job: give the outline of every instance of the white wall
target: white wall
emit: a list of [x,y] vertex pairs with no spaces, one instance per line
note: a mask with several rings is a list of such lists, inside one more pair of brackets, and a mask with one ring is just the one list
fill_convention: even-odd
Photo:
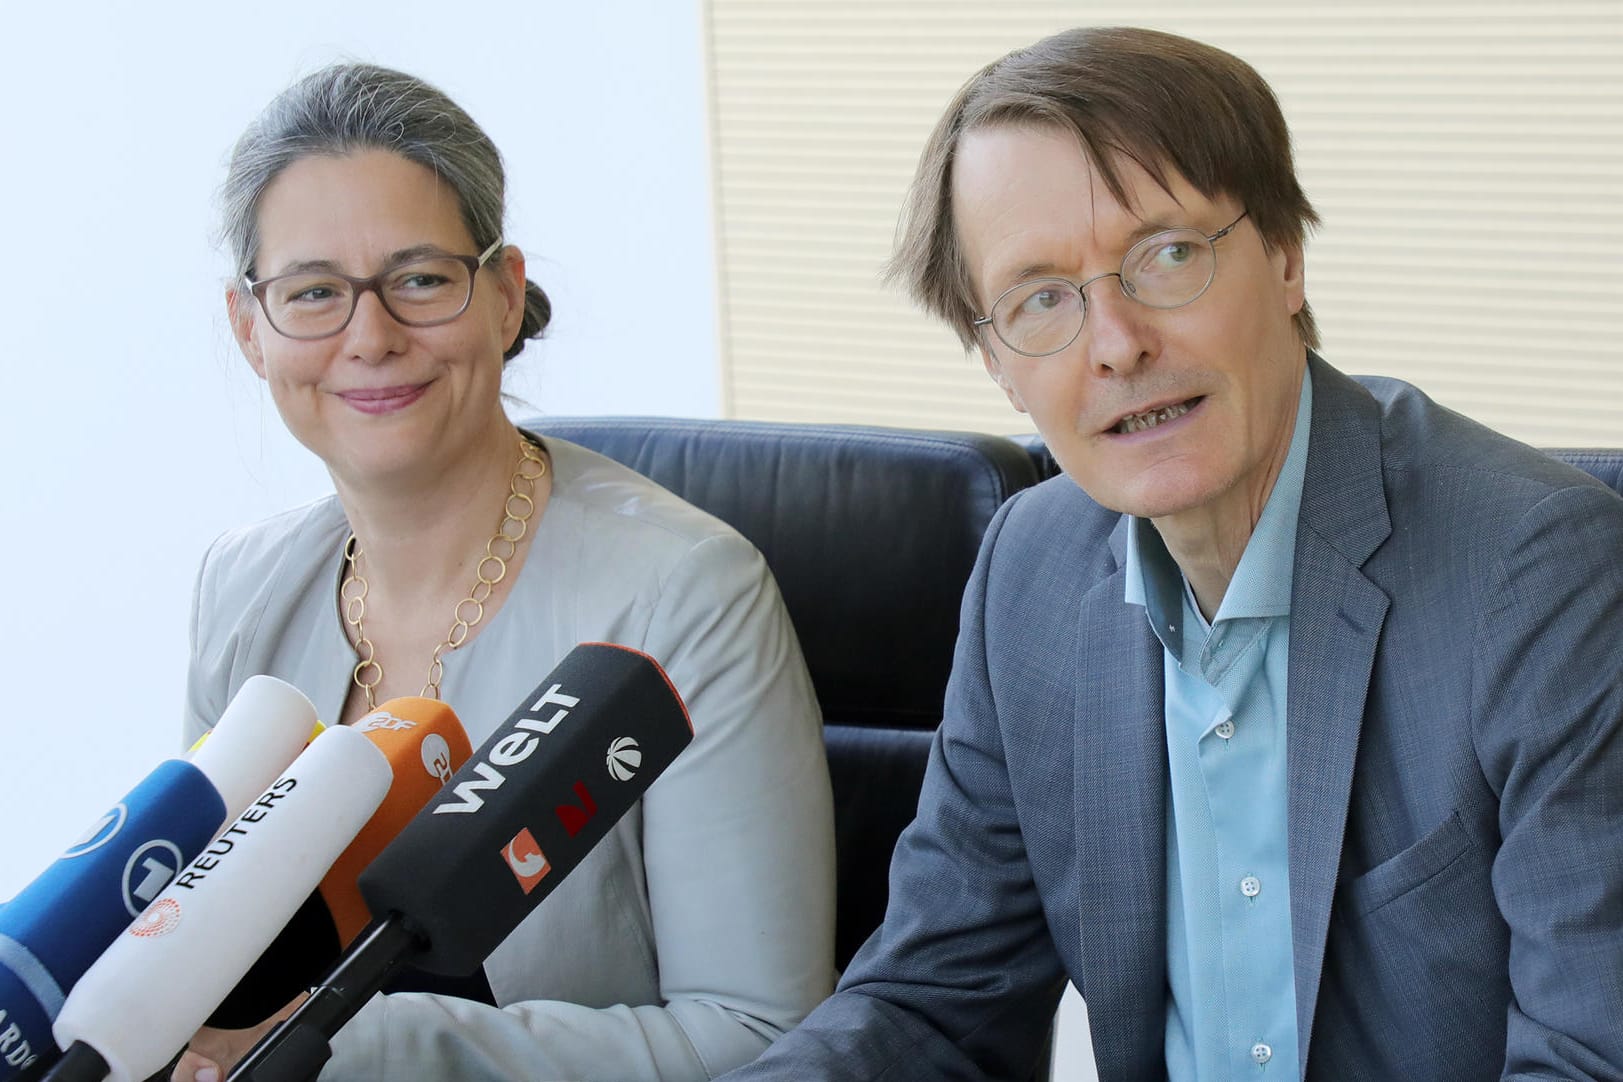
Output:
[[[336,58],[364,59],[399,67],[438,83],[487,129],[508,159],[511,241],[527,250],[531,274],[555,300],[554,330],[520,358],[509,388],[548,413],[665,413],[715,417],[720,411],[700,12],[697,1],[599,0],[586,4],[358,0],[337,6],[107,3],[9,5],[0,12],[0,99],[6,103],[0,155],[0,459],[8,467],[0,507],[0,671],[9,703],[0,763],[0,898],[9,897],[176,745],[185,671],[188,605],[197,558],[217,532],[328,491],[321,465],[286,436],[271,405],[227,338],[221,298],[227,260],[211,243],[214,195],[233,139],[262,106],[292,79]],[[599,311],[635,292],[644,319],[610,324]]]

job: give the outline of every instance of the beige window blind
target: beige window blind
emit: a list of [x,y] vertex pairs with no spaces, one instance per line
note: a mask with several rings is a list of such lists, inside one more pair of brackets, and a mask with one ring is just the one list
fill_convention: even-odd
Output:
[[1237,52],[1271,80],[1295,134],[1300,174],[1325,222],[1308,251],[1308,286],[1331,361],[1348,372],[1392,374],[1415,382],[1441,401],[1510,434],[1543,445],[1623,445],[1623,0],[1589,3],[1510,2],[1110,4],[927,0],[709,0],[707,10],[727,412],[730,416],[1012,430],[1026,427],[950,333],[928,322],[899,293],[879,285],[901,201],[926,133],[955,89],[981,64],[1049,32],[1076,24],[1140,24],[1187,34]]

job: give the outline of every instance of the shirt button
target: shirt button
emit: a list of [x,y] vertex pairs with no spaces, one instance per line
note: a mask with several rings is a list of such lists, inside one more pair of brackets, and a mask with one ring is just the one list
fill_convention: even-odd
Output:
[[1231,739],[1235,731],[1234,723],[1230,720],[1225,720],[1216,725],[1214,732],[1225,741]]
[[[1246,898],[1255,898],[1260,894],[1261,886],[1260,880],[1254,876],[1245,876],[1240,882],[1240,891]],[[1259,1045],[1259,1047],[1267,1049],[1265,1045]]]
[[1264,1065],[1269,1062],[1273,1054],[1270,1046],[1266,1043],[1258,1042],[1252,1046],[1250,1051],[1251,1057],[1258,1066]]

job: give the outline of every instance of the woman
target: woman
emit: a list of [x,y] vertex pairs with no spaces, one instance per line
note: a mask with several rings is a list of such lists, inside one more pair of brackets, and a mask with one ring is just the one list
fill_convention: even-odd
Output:
[[[326,718],[350,722],[394,695],[439,695],[456,711],[477,747],[572,646],[587,639],[626,643],[660,659],[690,708],[696,738],[629,816],[485,964],[498,1007],[423,992],[377,997],[338,1036],[325,1078],[705,1079],[751,1059],[829,992],[832,974],[832,814],[815,701],[783,604],[759,554],[733,531],[623,467],[575,445],[516,430],[499,401],[503,365],[547,324],[548,300],[526,277],[522,253],[502,241],[503,173],[497,149],[463,110],[420,80],[376,66],[347,64],[317,72],[278,96],[237,143],[223,193],[224,229],[239,276],[226,298],[236,340],[293,434],[327,464],[336,495],[220,538],[205,557],[196,590],[186,739],[201,733],[250,674],[271,672],[306,691]],[[175,1077],[209,1079],[243,1054],[259,1032],[203,1031]]]

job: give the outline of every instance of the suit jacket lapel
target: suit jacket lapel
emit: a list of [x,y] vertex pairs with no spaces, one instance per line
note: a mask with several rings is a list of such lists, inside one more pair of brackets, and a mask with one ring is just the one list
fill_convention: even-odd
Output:
[[1289,861],[1294,962],[1300,1060],[1304,1076],[1343,841],[1362,719],[1377,644],[1390,599],[1359,570],[1390,533],[1383,483],[1378,405],[1363,388],[1310,355],[1314,394],[1313,413],[1293,576],[1287,707]]
[[[1075,804],[1079,894],[1080,950],[1094,1047],[1102,1078],[1140,1078],[1142,1066],[1162,1062],[1166,1000],[1165,953],[1166,763],[1161,648],[1141,608],[1124,602],[1124,573],[1120,571],[1097,585],[1083,598],[1078,639],[1076,707]],[[1118,553],[1126,520],[1111,541]]]

